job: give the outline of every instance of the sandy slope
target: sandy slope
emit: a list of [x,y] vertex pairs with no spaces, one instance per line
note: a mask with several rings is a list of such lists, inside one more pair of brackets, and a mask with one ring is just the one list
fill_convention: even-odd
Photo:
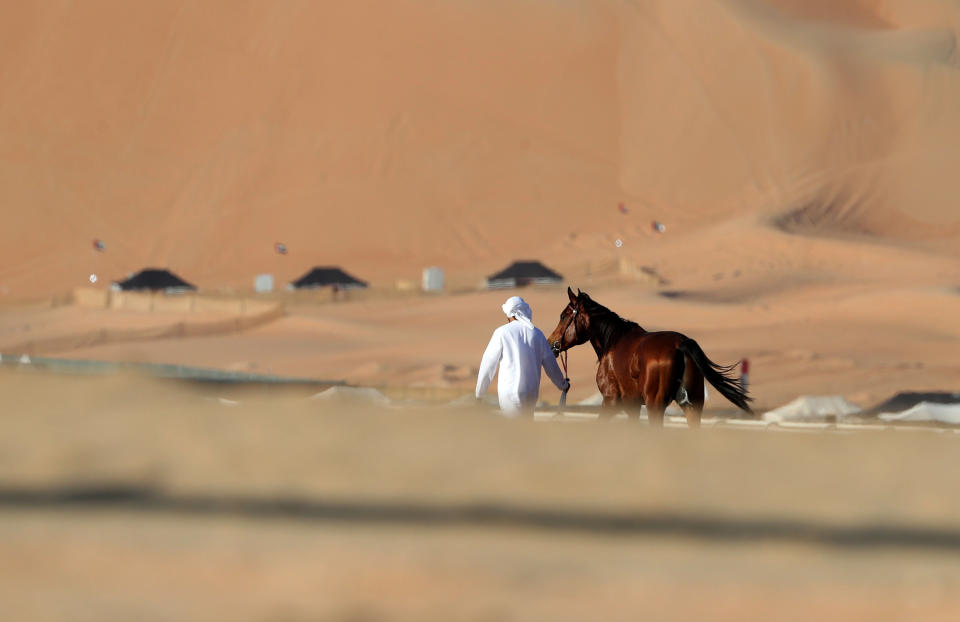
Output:
[[[564,259],[555,243],[573,232],[598,237],[579,253],[585,258],[606,250],[613,238],[657,218],[670,224],[671,237],[750,214],[766,218],[803,210],[802,227],[813,234],[843,231],[931,243],[957,236],[953,156],[960,133],[956,6],[943,0],[815,2],[730,0],[705,3],[630,1],[436,3],[410,0],[384,5],[370,2],[270,5],[203,2],[11,4],[2,8],[0,47],[0,200],[5,218],[0,248],[0,286],[12,297],[54,292],[82,282],[91,271],[114,279],[150,263],[171,266],[205,287],[248,286],[254,272],[270,271],[290,279],[314,263],[340,263],[375,281],[415,277],[425,264],[481,276],[519,255]],[[274,240],[286,241],[292,254],[282,259],[271,252]],[[96,236],[108,242],[108,253],[95,256],[89,241]],[[633,210],[627,219],[614,210],[621,200]]]

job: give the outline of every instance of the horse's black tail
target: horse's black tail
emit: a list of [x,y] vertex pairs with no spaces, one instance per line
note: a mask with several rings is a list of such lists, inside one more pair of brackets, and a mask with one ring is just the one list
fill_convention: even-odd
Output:
[[749,397],[737,378],[732,375],[737,365],[722,366],[715,363],[707,357],[697,342],[692,339],[687,338],[678,345],[678,349],[690,358],[696,365],[709,383],[719,391],[722,395],[739,408],[752,414],[752,411],[748,404],[753,398]]

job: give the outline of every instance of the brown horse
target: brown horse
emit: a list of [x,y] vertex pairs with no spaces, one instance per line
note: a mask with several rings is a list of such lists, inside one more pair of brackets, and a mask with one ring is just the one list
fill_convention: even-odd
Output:
[[641,406],[646,404],[650,425],[662,426],[665,408],[675,400],[685,413],[689,427],[698,427],[704,402],[704,378],[725,397],[742,410],[751,413],[748,402],[752,400],[732,375],[735,365],[721,366],[710,361],[696,341],[676,332],[648,332],[634,322],[624,319],[578,290],[577,296],[568,288],[569,303],[561,314],[559,323],[548,339],[556,357],[571,347],[590,341],[598,357],[597,385],[603,397],[602,417],[612,416],[620,405],[630,417],[638,418]]

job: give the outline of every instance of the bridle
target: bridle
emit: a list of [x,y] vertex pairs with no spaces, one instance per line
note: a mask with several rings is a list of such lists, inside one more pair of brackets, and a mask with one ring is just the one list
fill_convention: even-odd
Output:
[[[557,340],[550,346],[557,354],[561,364],[565,377],[568,377],[567,368],[567,354],[568,350],[561,350],[560,340]],[[577,308],[572,306],[572,303],[568,303],[568,307],[572,307],[572,313],[566,322],[560,334],[561,339],[575,319],[579,312]],[[576,326],[574,323],[575,330],[576,332]]]

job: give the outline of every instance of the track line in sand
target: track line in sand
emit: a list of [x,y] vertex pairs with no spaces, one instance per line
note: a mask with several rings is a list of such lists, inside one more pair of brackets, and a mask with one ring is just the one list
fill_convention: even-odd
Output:
[[433,527],[511,528],[553,532],[575,532],[595,535],[629,537],[677,537],[730,543],[787,542],[809,544],[842,549],[916,549],[955,555],[960,549],[960,530],[919,525],[873,523],[843,524],[820,521],[772,517],[736,517],[707,513],[671,512],[622,512],[571,508],[530,506],[506,502],[437,503],[415,500],[393,501],[362,499],[326,499],[295,497],[259,497],[218,494],[170,494],[146,486],[94,485],[55,487],[0,487],[0,512],[35,511],[79,512],[116,511],[189,517],[220,516],[259,520],[290,520],[314,523],[349,523],[353,525],[381,525]]

